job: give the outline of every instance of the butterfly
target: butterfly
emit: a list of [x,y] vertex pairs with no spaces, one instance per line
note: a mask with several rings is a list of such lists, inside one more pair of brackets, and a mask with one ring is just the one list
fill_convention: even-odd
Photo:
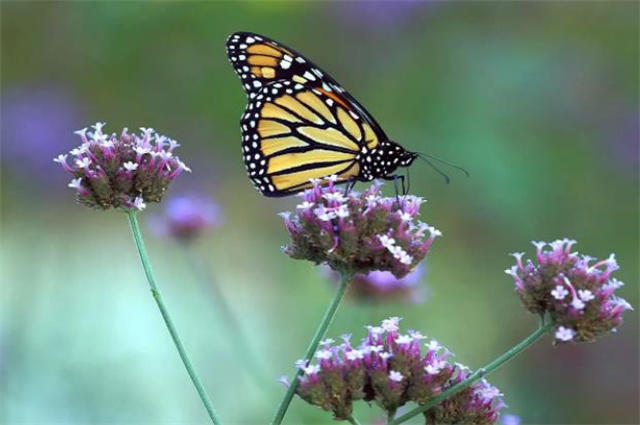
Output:
[[334,176],[337,183],[346,183],[351,187],[358,181],[370,181],[374,179],[401,180],[404,192],[404,176],[395,174],[398,167],[409,167],[420,154],[406,150],[399,144],[390,140],[371,114],[330,76],[308,59],[294,50],[265,36],[248,32],[236,32],[229,36],[226,43],[227,55],[235,71],[240,78],[248,98],[248,103],[240,122],[242,134],[242,154],[249,178],[262,194],[270,197],[287,196],[311,187],[314,180]]

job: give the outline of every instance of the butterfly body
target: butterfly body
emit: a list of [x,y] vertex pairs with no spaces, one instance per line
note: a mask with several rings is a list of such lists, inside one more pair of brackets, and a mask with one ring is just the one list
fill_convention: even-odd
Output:
[[331,77],[302,55],[278,42],[254,33],[240,32],[231,35],[227,41],[227,53],[235,71],[239,75],[248,98],[248,104],[240,122],[242,133],[242,154],[249,178],[265,196],[287,196],[311,187],[311,180],[335,175],[338,183],[372,180],[376,178],[393,179],[397,168],[409,166],[418,156],[389,139],[373,117]]

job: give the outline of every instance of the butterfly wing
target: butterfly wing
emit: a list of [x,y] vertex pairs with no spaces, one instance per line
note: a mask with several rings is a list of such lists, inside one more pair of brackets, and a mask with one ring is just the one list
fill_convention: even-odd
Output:
[[238,32],[229,36],[226,44],[227,54],[236,72],[241,79],[246,92],[250,98],[255,97],[264,86],[279,80],[291,80],[298,74],[300,77],[311,69],[310,65],[303,56],[299,55],[283,45],[258,34],[246,32]]
[[227,41],[227,52],[236,72],[241,79],[249,100],[246,111],[241,120],[244,159],[250,179],[265,196],[286,196],[300,191],[310,186],[310,180],[336,174],[341,182],[353,179],[367,180],[370,176],[368,165],[360,159],[387,137],[370,114],[332,78],[296,51],[263,36],[252,33],[241,32],[232,34]]
[[255,97],[263,87],[279,80],[286,80],[310,86],[317,86],[329,92],[336,92],[347,103],[349,108],[357,110],[359,115],[374,129],[380,139],[384,140],[388,139],[381,127],[367,110],[349,93],[345,90],[327,73],[322,70],[310,60],[295,50],[281,43],[262,35],[249,32],[236,32],[229,36],[226,43],[227,54],[249,98]]

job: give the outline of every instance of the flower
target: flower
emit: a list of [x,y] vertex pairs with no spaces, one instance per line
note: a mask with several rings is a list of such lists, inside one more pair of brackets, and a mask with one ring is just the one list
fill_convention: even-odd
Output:
[[360,30],[378,32],[384,33],[406,27],[419,16],[423,21],[428,10],[426,1],[387,1],[357,2],[340,2],[336,4],[335,12],[341,22],[351,29],[356,28]]
[[2,143],[3,165],[13,178],[18,179],[30,190],[40,190],[45,194],[55,193],[60,184],[52,182],[49,165],[52,157],[67,146],[68,129],[77,126],[83,119],[84,109],[73,95],[73,91],[68,87],[43,81],[38,83],[3,87],[1,106],[2,126],[0,126],[0,139]]
[[562,285],[557,285],[554,290],[551,291],[551,295],[557,300],[561,300],[565,298],[569,293],[569,291]]
[[[76,190],[78,200],[87,206],[100,209],[121,208],[129,210],[143,210],[148,202],[159,202],[163,197],[171,181],[183,171],[190,171],[172,151],[178,146],[176,142],[150,129],[142,128],[141,135],[131,134],[125,128],[120,135],[103,133],[104,123],[98,122],[89,129],[85,128],[74,132],[81,138],[82,144],[67,155],[59,155],[53,160],[74,177],[69,186]],[[73,157],[69,164],[67,160],[69,154]]]
[[291,242],[282,250],[292,258],[309,260],[318,264],[325,263],[335,270],[366,274],[375,270],[391,272],[398,280],[405,277],[423,260],[435,238],[441,233],[432,226],[417,220],[420,204],[425,200],[409,195],[400,198],[399,204],[395,197],[389,198],[380,196],[380,183],[375,183],[362,193],[352,192],[346,195],[334,185],[333,178],[313,182],[313,187],[302,194],[303,202],[289,215],[284,215],[285,226],[291,237]]
[[[451,353],[434,341],[430,344],[422,344],[423,334],[412,330],[405,334],[399,334],[400,317],[391,317],[382,321],[380,326],[367,326],[368,332],[357,347],[352,346],[349,335],[343,336],[343,343],[332,346],[333,342],[322,341],[324,348],[316,353],[316,365],[299,364],[304,373],[296,392],[305,401],[333,413],[335,419],[341,420],[351,416],[353,402],[359,400],[374,402],[387,411],[393,411],[410,401],[423,404],[469,375],[470,371],[466,366],[458,364],[453,365],[446,359]],[[494,403],[501,396],[498,390],[483,381],[474,385],[465,399],[456,400],[457,409],[464,418],[487,418],[501,408],[498,402]],[[469,401],[468,406],[463,405],[462,400]],[[441,404],[428,411],[439,409]],[[452,421],[447,423],[464,423]],[[426,351],[421,347],[426,345]]]
[[575,336],[576,332],[573,330],[569,328],[565,328],[564,326],[559,326],[556,331],[555,334],[555,338],[558,340],[565,342],[573,340]]
[[[426,285],[422,284],[425,267],[423,262],[416,267],[416,268],[401,279],[396,278],[390,271],[372,271],[366,274],[355,274],[350,285],[346,296],[357,302],[378,302],[394,300],[398,300],[410,303],[419,303],[425,301],[428,291]],[[340,280],[340,274],[332,270],[327,266],[321,266],[320,270],[321,274],[333,283],[337,285]]]
[[631,308],[630,304],[614,294],[615,290],[624,285],[612,275],[619,267],[613,253],[607,259],[599,261],[591,257],[570,250],[577,241],[566,239],[550,242],[532,242],[536,249],[536,259],[523,261],[523,254],[514,254],[517,263],[505,271],[514,278],[516,291],[526,309],[533,313],[540,314],[548,313],[555,328],[555,336],[554,343],[593,341],[598,337],[614,330],[622,323],[622,314]]
[[502,414],[501,417],[501,424],[504,425],[520,425],[522,420],[519,416],[512,414]]
[[133,205],[134,208],[140,211],[144,210],[146,208],[146,204],[141,196],[137,196],[134,200]]
[[[499,411],[506,406],[498,389],[490,384],[484,379],[475,382],[470,386],[446,399],[436,406],[428,410],[424,413],[426,420],[426,424],[475,424],[479,425],[492,424],[498,421]],[[463,381],[469,376],[469,371],[463,368],[457,370],[457,374],[447,382],[446,386],[451,386]]]
[[168,236],[182,242],[187,242],[192,240],[205,233],[212,228],[221,224],[222,220],[222,215],[220,206],[211,199],[206,197],[194,194],[188,194],[169,198],[162,214],[152,217],[150,223],[155,233],[161,236]]

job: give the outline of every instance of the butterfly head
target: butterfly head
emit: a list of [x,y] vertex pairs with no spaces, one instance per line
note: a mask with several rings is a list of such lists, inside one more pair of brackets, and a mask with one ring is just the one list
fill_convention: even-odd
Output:
[[393,169],[388,171],[394,171],[398,167],[408,167],[418,158],[418,154],[407,150],[397,143],[392,141],[387,141],[383,143],[383,148],[386,154],[387,159],[387,163],[391,163]]
[[365,173],[368,178],[365,180],[370,180],[374,178],[386,178],[393,175],[395,171],[398,167],[409,167],[419,155],[415,153],[408,151],[396,142],[387,140],[380,143],[378,147],[370,152],[370,157],[364,161],[364,167],[365,171],[370,170],[370,173]]
[[416,153],[404,150],[402,153],[400,161],[400,165],[405,167],[409,167],[418,157],[419,155]]

